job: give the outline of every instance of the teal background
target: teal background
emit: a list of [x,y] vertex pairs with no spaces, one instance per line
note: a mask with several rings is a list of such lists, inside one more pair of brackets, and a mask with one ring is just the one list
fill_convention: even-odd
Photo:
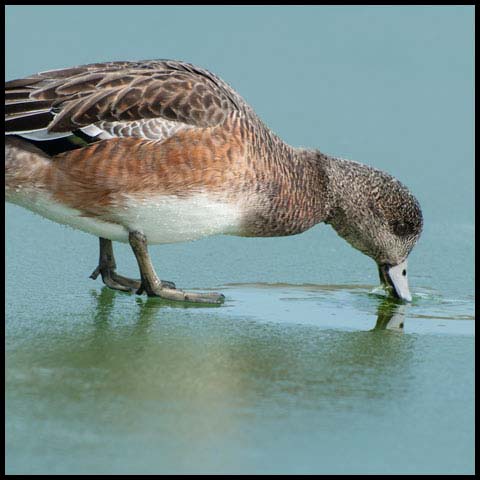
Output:
[[[474,14],[473,6],[369,7],[343,6],[192,7],[144,6],[6,6],[6,80],[41,71],[99,61],[168,58],[185,60],[212,70],[233,86],[253,107],[269,127],[291,145],[312,147],[388,171],[408,186],[421,202],[425,220],[424,234],[408,260],[413,303],[403,310],[405,332],[371,331],[386,305],[383,296],[370,293],[378,282],[375,265],[322,224],[296,237],[270,239],[210,238],[191,243],[153,247],[150,252],[160,273],[182,287],[221,290],[228,296],[226,306],[215,309],[182,308],[108,291],[88,278],[98,259],[96,238],[59,226],[12,205],[6,205],[6,453],[7,473],[473,473],[474,203]],[[115,246],[120,273],[136,276],[135,261],[127,246]]]

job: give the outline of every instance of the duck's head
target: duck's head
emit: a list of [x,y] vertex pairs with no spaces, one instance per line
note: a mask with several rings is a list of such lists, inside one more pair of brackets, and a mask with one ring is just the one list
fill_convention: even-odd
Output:
[[389,174],[356,162],[334,159],[329,166],[330,193],[332,197],[332,205],[331,216],[328,221],[338,233],[354,247],[374,259],[377,263],[381,282],[390,289],[395,297],[407,301],[412,299],[408,284],[407,257],[419,238],[422,230],[423,218],[419,203],[405,186]]

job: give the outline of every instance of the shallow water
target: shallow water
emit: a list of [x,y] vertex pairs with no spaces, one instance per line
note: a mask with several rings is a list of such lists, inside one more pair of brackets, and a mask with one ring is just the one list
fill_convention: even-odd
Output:
[[[113,23],[111,7],[98,7],[94,14],[86,7],[7,7],[7,77],[13,78],[41,70],[108,59],[182,58],[212,69],[233,84],[275,131],[293,145],[307,145],[382,168],[399,177],[418,195],[425,217],[425,232],[408,260],[413,303],[405,305],[390,301],[379,288],[375,264],[341,240],[330,227],[320,225],[299,236],[272,239],[210,238],[190,243],[152,247],[151,254],[159,275],[183,288],[222,291],[227,297],[222,307],[192,307],[110,291],[88,277],[98,260],[97,238],[52,223],[14,206],[6,206],[6,472],[11,474],[86,473],[121,474],[164,473],[411,473],[474,473],[474,317],[473,96],[473,9],[435,8],[259,8],[253,11],[229,8],[196,9],[117,7]],[[114,245],[120,274],[138,276],[134,257],[126,245]],[[122,42],[104,42],[105,35],[119,40],[118,25],[122,25]]]
[[[339,260],[336,274],[340,282],[320,283],[327,259],[315,259],[318,245],[342,249],[342,243],[327,227],[317,227],[298,238],[265,240],[219,237],[182,245],[151,248],[155,264],[164,269],[166,277],[193,289],[203,284],[225,293],[227,300],[223,307],[190,307],[112,291],[87,278],[96,263],[96,239],[56,225],[8,205],[6,319],[7,472],[16,473],[424,473],[473,472],[473,421],[474,301],[467,282],[451,295],[412,273],[420,268],[412,266],[411,280],[414,299],[411,305],[396,304],[377,290],[375,266],[352,254],[347,274],[372,283],[346,283]],[[135,276],[133,259],[125,246],[118,246],[118,270]],[[303,254],[292,255],[292,248],[301,248]],[[215,277],[231,280],[216,283]],[[304,269],[299,275],[296,262]]]

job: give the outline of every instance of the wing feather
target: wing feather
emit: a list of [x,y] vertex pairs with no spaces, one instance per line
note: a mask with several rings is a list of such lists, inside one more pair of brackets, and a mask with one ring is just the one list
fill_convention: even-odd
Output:
[[72,132],[93,125],[110,135],[129,136],[141,136],[147,138],[166,138],[169,134],[183,128],[203,128],[220,124],[235,110],[250,115],[255,115],[250,107],[230,86],[210,72],[187,63],[167,60],[158,61],[101,63],[39,73],[24,79],[13,80],[5,83],[7,134],[22,131],[44,130],[39,136]]

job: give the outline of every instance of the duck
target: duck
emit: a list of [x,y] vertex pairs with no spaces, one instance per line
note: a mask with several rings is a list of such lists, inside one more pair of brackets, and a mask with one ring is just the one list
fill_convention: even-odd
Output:
[[[417,200],[404,184],[389,174],[372,166],[326,154],[317,149],[290,146],[269,129],[252,108],[229,84],[208,70],[183,61],[161,60],[103,62],[42,72],[5,82],[5,200],[54,221],[99,237],[99,261],[90,278],[100,277],[108,288],[183,302],[221,304],[226,298],[219,292],[187,292],[157,275],[149,254],[149,245],[192,241],[211,235],[234,235],[244,237],[271,237],[297,235],[321,223],[328,224],[352,246],[375,261],[381,282],[394,298],[407,302],[413,300],[408,286],[407,257],[419,239],[423,225],[422,211]],[[141,279],[132,279],[118,274],[112,242],[129,243],[138,264]]]

